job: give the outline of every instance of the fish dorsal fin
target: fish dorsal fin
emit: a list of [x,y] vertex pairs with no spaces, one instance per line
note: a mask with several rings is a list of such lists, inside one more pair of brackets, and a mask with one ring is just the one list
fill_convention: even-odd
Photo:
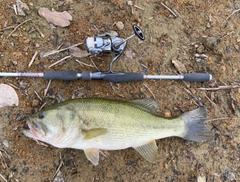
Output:
[[142,99],[130,101],[130,103],[132,103],[139,108],[144,110],[153,114],[157,114],[157,113],[160,109],[160,107],[158,103],[157,101],[156,103],[156,100],[152,98],[147,98],[149,99]]
[[94,128],[92,129],[86,130],[82,130],[84,137],[82,138],[86,140],[94,138],[98,136],[103,135],[107,133],[107,129],[105,128]]
[[158,148],[155,141],[156,140],[152,140],[152,141],[144,145],[137,147],[134,148],[137,152],[143,156],[146,160],[152,163],[155,163],[157,160]]
[[87,149],[84,150],[85,155],[89,161],[91,161],[94,165],[98,165],[99,159],[99,149],[91,148]]

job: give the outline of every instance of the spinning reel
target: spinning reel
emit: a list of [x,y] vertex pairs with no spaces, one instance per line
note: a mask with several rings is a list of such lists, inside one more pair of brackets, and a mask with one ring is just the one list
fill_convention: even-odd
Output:
[[142,31],[137,25],[133,25],[132,27],[133,27],[134,34],[125,39],[116,36],[112,36],[108,33],[102,34],[98,34],[93,37],[90,37],[86,38],[85,43],[85,44],[87,51],[93,54],[105,53],[109,53],[113,52],[114,53],[114,57],[110,63],[109,71],[108,72],[112,73],[112,65],[121,55],[125,49],[127,44],[127,41],[132,38],[136,35],[140,40],[145,40],[145,37]]

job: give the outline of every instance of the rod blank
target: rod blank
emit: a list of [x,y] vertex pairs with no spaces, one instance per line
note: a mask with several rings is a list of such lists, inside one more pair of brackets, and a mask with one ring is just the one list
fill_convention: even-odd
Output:
[[178,80],[182,80],[192,82],[207,82],[211,80],[212,79],[212,75],[211,74],[199,73],[190,73],[182,75],[146,75],[139,73],[123,73],[115,72],[117,73],[103,72],[91,72],[85,71],[81,73],[78,73],[74,71],[45,71],[42,73],[12,73],[0,72],[0,77],[42,77],[49,80],[49,79],[58,80],[76,80],[82,78],[82,80],[103,80],[111,82],[116,82],[120,83],[123,82],[127,82],[140,81],[146,79],[159,79]]

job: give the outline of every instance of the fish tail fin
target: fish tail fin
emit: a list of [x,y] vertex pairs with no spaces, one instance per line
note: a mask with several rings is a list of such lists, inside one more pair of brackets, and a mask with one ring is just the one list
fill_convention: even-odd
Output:
[[212,141],[213,139],[213,134],[208,126],[206,122],[207,116],[207,111],[205,107],[200,107],[200,108],[187,112],[181,115],[180,118],[184,120],[186,129],[185,132],[182,137],[183,138],[187,140],[197,142],[201,142]]

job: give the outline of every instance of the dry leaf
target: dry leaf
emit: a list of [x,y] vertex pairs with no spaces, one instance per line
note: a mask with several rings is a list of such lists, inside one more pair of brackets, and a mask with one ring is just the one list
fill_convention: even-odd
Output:
[[71,19],[72,21],[72,16],[66,11],[61,12],[53,11],[52,11],[47,8],[39,8],[38,12],[40,16],[43,16],[48,22],[52,23],[57,26],[64,27],[71,25],[70,24]]
[[187,73],[187,70],[184,64],[177,60],[172,60],[172,62],[179,73],[182,74]]
[[85,50],[82,50],[77,47],[72,47],[74,48],[70,48],[69,51],[72,56],[80,58],[86,57],[92,54],[90,54],[90,53]]
[[14,89],[10,86],[5,84],[0,84],[0,107],[9,106],[14,106],[14,105],[18,106],[19,103],[19,99],[17,94]]
[[20,0],[16,0],[17,11],[18,15],[22,16],[26,16],[25,11],[30,9],[29,8],[27,5],[27,4],[24,3]]

